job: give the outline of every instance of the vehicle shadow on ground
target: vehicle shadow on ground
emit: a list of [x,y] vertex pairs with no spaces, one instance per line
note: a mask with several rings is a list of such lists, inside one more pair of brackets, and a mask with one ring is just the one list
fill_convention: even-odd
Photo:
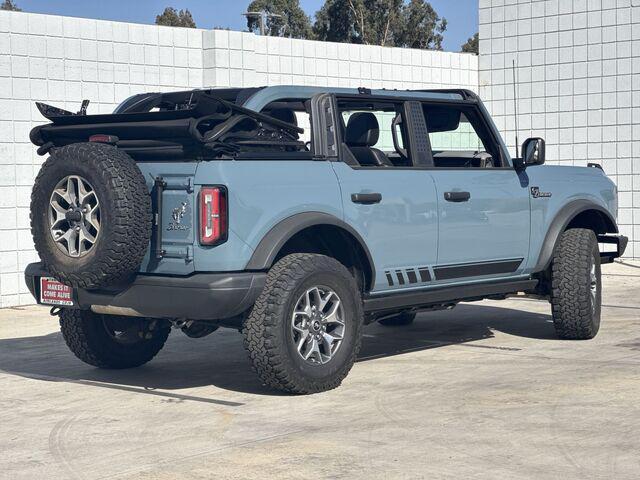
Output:
[[[128,370],[100,370],[81,363],[68,350],[59,332],[41,336],[0,340],[0,371],[44,381],[71,381],[180,399],[206,401],[213,403],[232,404],[234,403],[174,393],[170,391],[211,385],[220,388],[238,392],[268,395],[279,395],[262,385],[252,371],[242,344],[242,336],[233,330],[220,330],[207,337],[200,339],[190,339],[178,332],[173,332],[166,346],[152,362],[140,368]],[[463,304],[453,310],[419,314],[413,325],[402,327],[387,327],[377,324],[366,327],[361,351],[357,361],[367,361],[422,350],[472,342],[493,337],[494,330],[517,336],[543,340],[556,339],[550,315],[485,305]]]

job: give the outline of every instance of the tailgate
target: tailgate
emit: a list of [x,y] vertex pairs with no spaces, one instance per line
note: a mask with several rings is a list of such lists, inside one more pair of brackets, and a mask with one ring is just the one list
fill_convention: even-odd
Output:
[[195,269],[193,260],[197,209],[196,204],[196,193],[194,189],[194,176],[197,162],[163,163],[138,162],[138,166],[144,175],[152,198],[153,212],[153,232],[149,248],[140,268],[140,272],[147,273],[184,275],[192,273]]

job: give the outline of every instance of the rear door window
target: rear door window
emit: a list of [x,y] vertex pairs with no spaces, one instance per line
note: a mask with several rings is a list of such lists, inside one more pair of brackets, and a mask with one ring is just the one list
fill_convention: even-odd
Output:
[[343,142],[350,158],[348,162],[355,166],[391,168],[396,167],[407,167],[413,165],[408,151],[408,143],[403,118],[401,102],[376,101],[369,100],[339,99],[338,106],[342,122]]

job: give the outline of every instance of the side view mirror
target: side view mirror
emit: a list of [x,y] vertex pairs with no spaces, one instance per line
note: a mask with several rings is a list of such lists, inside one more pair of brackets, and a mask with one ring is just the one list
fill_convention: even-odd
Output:
[[535,138],[530,138],[524,141],[521,149],[522,157],[517,164],[522,168],[526,168],[527,166],[540,165],[544,164],[545,160],[545,141],[541,138],[533,137]]

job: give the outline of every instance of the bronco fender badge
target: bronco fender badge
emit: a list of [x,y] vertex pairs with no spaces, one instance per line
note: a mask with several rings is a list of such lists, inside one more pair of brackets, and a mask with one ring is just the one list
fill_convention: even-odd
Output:
[[540,191],[539,187],[535,186],[537,187],[531,187],[531,196],[534,198],[547,198],[552,196],[552,192],[544,192]]

